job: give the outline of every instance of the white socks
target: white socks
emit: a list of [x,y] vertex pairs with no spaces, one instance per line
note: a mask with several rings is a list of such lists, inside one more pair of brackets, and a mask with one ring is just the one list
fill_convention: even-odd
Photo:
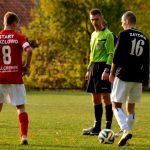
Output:
[[133,114],[129,114],[126,119],[126,115],[124,113],[122,108],[116,108],[118,109],[114,109],[114,115],[121,129],[121,130],[125,131],[128,130],[132,130],[133,128],[135,115]]
[[121,108],[116,108],[118,109],[114,109],[114,115],[122,131],[123,129],[123,131],[126,130],[124,131],[129,130],[128,124],[126,120],[126,116]]
[[128,124],[129,130],[132,130],[133,128],[134,122],[135,118],[134,120],[135,116],[134,114],[129,114],[126,119],[126,120]]

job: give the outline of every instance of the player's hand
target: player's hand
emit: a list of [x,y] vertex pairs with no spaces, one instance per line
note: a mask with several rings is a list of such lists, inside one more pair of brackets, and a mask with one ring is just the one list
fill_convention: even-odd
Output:
[[85,76],[85,80],[88,80],[89,78],[89,72],[88,70]]
[[22,67],[22,76],[30,74],[29,73],[29,67],[25,65]]
[[104,71],[102,74],[101,79],[102,80],[109,80],[109,73],[108,73]]
[[115,77],[111,72],[109,76],[109,80],[112,84],[114,81],[114,79]]

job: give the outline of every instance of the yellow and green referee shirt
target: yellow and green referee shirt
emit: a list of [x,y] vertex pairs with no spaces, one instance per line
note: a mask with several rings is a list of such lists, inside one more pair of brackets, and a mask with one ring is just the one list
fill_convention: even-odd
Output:
[[91,36],[90,47],[91,50],[90,55],[90,62],[88,66],[88,68],[89,68],[92,62],[106,62],[107,65],[111,65],[112,64],[114,49],[114,37],[112,33],[108,28],[104,28],[104,29],[98,32],[94,31]]

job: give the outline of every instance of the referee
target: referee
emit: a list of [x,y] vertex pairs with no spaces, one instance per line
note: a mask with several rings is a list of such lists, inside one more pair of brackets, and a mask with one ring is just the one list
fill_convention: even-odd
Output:
[[109,29],[104,26],[104,20],[102,15],[99,9],[95,8],[90,11],[90,19],[93,26],[95,30],[92,34],[91,36],[90,47],[91,50],[90,55],[90,60],[87,73],[86,73],[85,77],[87,81],[87,92],[91,93],[92,95],[93,105],[94,107],[95,121],[93,126],[89,128],[83,129],[83,135],[98,135],[101,130],[101,121],[103,112],[103,108],[102,104],[104,101],[106,112],[106,128],[109,129],[111,128],[112,118],[113,115],[111,102],[110,101],[111,84],[109,81],[109,74],[113,57],[114,49],[114,37],[112,33]]

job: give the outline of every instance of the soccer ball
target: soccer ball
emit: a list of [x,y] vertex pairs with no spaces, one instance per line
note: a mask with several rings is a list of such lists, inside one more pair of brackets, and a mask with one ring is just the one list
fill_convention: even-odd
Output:
[[101,130],[101,131],[98,136],[98,140],[102,143],[106,144],[110,144],[114,143],[115,138],[115,134],[112,130],[108,129],[105,129]]

